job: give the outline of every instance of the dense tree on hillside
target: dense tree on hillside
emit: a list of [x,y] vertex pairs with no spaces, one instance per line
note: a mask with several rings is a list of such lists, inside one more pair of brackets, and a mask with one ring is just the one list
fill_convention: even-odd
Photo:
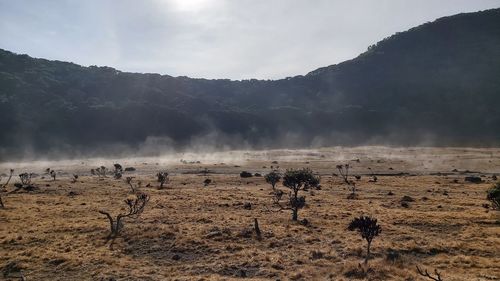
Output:
[[120,144],[136,147],[143,143],[166,144],[181,147],[207,135],[213,136],[210,143],[237,146],[248,144],[255,146],[299,146],[313,143],[326,145],[380,143],[405,144],[498,145],[500,140],[500,25],[500,9],[446,17],[394,35],[381,41],[356,58],[339,64],[318,69],[306,75],[273,81],[249,80],[239,81],[195,79],[154,74],[126,73],[107,67],[83,67],[70,63],[37,59],[0,50],[0,128],[9,134],[0,134],[0,155],[2,159],[22,154],[27,150],[42,153],[59,150],[69,153],[82,152],[99,154],[103,151],[121,153]]

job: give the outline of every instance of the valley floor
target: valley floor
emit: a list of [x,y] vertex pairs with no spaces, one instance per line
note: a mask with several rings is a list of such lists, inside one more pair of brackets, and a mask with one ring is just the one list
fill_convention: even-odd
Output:
[[[1,193],[6,208],[0,210],[0,278],[17,281],[22,273],[27,280],[350,280],[427,280],[416,273],[417,265],[432,272],[437,268],[444,280],[500,280],[500,212],[484,208],[486,191],[493,183],[493,174],[500,172],[500,149],[359,147],[355,148],[328,148],[313,150],[238,151],[215,154],[186,154],[155,158],[127,159],[83,159],[67,161],[0,164],[0,174],[14,167],[16,175],[22,172],[33,172],[41,174],[32,181],[39,189],[31,192]],[[307,206],[299,212],[299,220],[307,219],[308,224],[293,222],[289,210],[277,211],[272,202],[271,187],[262,177],[240,178],[241,171],[264,174],[275,168],[281,169],[309,167],[321,176],[321,189],[302,192],[306,199]],[[149,194],[151,198],[142,215],[136,219],[125,219],[123,231],[111,247],[105,238],[109,230],[109,222],[97,210],[106,210],[116,215],[125,209],[124,199],[132,195],[125,179],[101,178],[90,175],[90,169],[102,165],[111,168],[115,160],[125,167],[133,166],[137,171],[124,173],[124,177],[133,176],[133,182],[141,182],[141,191]],[[372,243],[372,257],[367,267],[360,266],[364,259],[366,243],[358,234],[347,230],[350,220],[361,215],[369,215],[377,218],[383,232]],[[349,192],[336,172],[335,165],[350,163],[354,174],[358,175],[358,199],[347,199]],[[170,181],[165,189],[159,190],[155,175],[159,171],[169,171]],[[54,181],[42,173],[49,167],[55,169],[59,177]],[[463,181],[469,175],[481,176],[484,182],[476,184]],[[263,235],[257,240],[253,227],[256,217]],[[400,203],[404,195],[413,198],[406,208]],[[7,186],[7,191],[13,191],[16,178]],[[76,183],[70,182],[73,173],[80,175]],[[213,181],[206,187],[202,184],[206,177]],[[370,182],[373,174],[377,175],[377,182]],[[278,184],[278,189],[287,189]]]

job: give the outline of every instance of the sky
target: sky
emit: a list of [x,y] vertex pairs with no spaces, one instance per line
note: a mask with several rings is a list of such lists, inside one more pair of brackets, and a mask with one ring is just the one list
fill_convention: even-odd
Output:
[[276,79],[305,74],[315,69],[351,59],[363,52],[371,45],[393,34],[441,17],[464,12],[471,12],[500,7],[500,0],[273,0],[47,0],[0,0],[0,48],[35,57],[74,62],[86,66],[93,65],[113,67],[123,71],[138,72],[150,72],[170,75],[215,79]]

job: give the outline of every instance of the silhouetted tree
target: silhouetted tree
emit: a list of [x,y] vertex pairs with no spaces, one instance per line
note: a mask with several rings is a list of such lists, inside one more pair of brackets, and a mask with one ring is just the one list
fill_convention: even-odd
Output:
[[129,198],[124,201],[127,206],[127,210],[125,213],[121,213],[116,216],[116,218],[113,218],[110,213],[102,210],[98,211],[107,217],[109,221],[110,225],[110,233],[107,238],[107,240],[114,239],[118,236],[120,232],[123,228],[123,219],[130,217],[135,218],[139,217],[142,212],[143,212],[146,205],[150,198],[147,194],[143,193],[139,194],[136,194],[135,198]]
[[295,170],[291,169],[286,171],[283,177],[283,186],[284,186],[290,189],[289,198],[290,209],[292,210],[292,220],[297,221],[298,219],[298,210],[305,206],[305,196],[299,196],[299,191],[302,190],[307,191],[311,187],[315,187],[319,185],[319,177],[314,176],[313,171],[307,168],[303,168],[305,169]]
[[161,172],[157,173],[157,180],[160,184],[160,185],[159,189],[163,189],[164,184],[168,184],[169,180],[168,173],[166,172]]
[[114,168],[113,175],[115,179],[120,179],[122,178],[123,170],[123,166],[117,163],[115,165],[114,163]]
[[281,174],[278,172],[274,170],[264,176],[267,183],[271,184],[274,191],[276,185],[281,179]]
[[137,186],[134,187],[134,185],[132,181],[133,181],[133,177],[126,177],[126,181],[129,185],[133,194],[134,193],[141,187],[141,181],[138,182]]
[[373,238],[377,236],[381,233],[381,227],[377,223],[377,219],[366,216],[361,216],[358,218],[356,218],[351,221],[348,227],[348,230],[353,231],[357,230],[360,233],[361,237],[367,241],[367,252],[365,260],[365,264],[367,265],[370,254],[370,249]]
[[349,189],[350,189],[351,193],[348,197],[349,199],[353,199],[356,198],[356,184],[353,180],[349,180],[349,168],[350,168],[349,164],[344,164],[346,165],[337,165],[336,167],[345,183],[347,184]]

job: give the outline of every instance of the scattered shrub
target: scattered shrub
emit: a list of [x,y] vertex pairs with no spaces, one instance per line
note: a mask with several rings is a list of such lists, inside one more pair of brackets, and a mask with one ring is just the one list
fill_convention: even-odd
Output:
[[465,182],[478,183],[482,183],[483,181],[480,177],[474,176],[468,176],[464,178]]
[[206,187],[213,181],[211,179],[207,178],[206,178],[203,183],[204,183],[204,186]]
[[106,177],[107,169],[105,166],[101,166],[95,169],[91,169],[91,175],[97,175],[99,177]]
[[123,169],[122,165],[121,165],[117,163],[115,164],[114,165],[113,177],[116,179],[121,179],[123,174]]
[[22,185],[30,185],[31,183],[32,178],[34,174],[32,173],[28,173],[24,172],[26,173],[19,174],[19,177]]
[[500,183],[497,183],[491,188],[487,191],[487,200],[491,202],[492,204],[492,208],[498,210],[500,210]]
[[[10,181],[14,172],[14,169],[10,169],[10,173],[8,178],[6,182],[5,183],[1,185],[0,194],[0,208],[4,208],[5,207],[1,196],[1,192],[6,188]],[[0,176],[0,183],[2,179],[1,178]]]
[[250,172],[244,171],[243,170],[240,174],[240,177],[243,178],[248,178],[253,176]]
[[107,237],[107,240],[114,240],[120,233],[123,228],[123,219],[131,217],[131,218],[135,218],[139,217],[142,212],[143,212],[146,205],[150,198],[147,194],[143,193],[139,194],[136,194],[135,198],[131,198],[124,200],[124,201],[127,206],[127,210],[125,213],[121,213],[116,216],[116,218],[113,218],[110,213],[102,210],[98,211],[107,217],[109,221],[110,225],[110,233]]
[[319,177],[314,176],[312,170],[306,168],[298,170],[287,170],[283,177],[283,185],[290,189],[289,198],[289,208],[282,208],[278,201],[282,198],[283,193],[275,190],[274,199],[276,204],[280,205],[281,209],[288,209],[292,210],[292,220],[297,221],[298,219],[298,210],[305,206],[305,197],[298,194],[300,190],[307,191],[311,187],[318,186],[320,181]]
[[349,168],[350,168],[349,164],[344,164],[346,165],[337,165],[336,167],[345,183],[346,183],[351,192],[351,193],[348,197],[349,199],[353,199],[356,198],[356,184],[354,181],[350,180],[349,179]]
[[419,275],[423,276],[435,281],[443,281],[443,279],[441,279],[441,276],[439,272],[435,268],[434,272],[436,276],[435,277],[430,274],[426,268],[423,272],[417,265],[417,271]]
[[277,183],[281,180],[281,174],[278,172],[274,170],[269,173],[265,175],[265,179],[267,183],[271,184],[271,185],[274,191]]
[[141,182],[139,181],[135,187],[133,183],[132,180],[133,182],[133,177],[126,177],[126,183],[129,184],[129,185],[133,194],[134,193],[141,187]]
[[353,231],[357,230],[360,233],[361,237],[367,241],[367,251],[365,260],[365,264],[367,264],[369,259],[370,253],[370,249],[373,238],[377,236],[381,233],[381,227],[377,223],[377,219],[366,216],[361,216],[358,218],[356,218],[351,221],[348,227],[348,231]]
[[72,183],[76,183],[79,177],[77,174],[73,174],[72,177],[71,181]]
[[159,189],[163,189],[164,184],[168,184],[169,180],[169,177],[167,172],[161,172],[157,173],[157,180],[160,184],[160,185]]
[[48,175],[53,178],[53,181],[57,180],[56,179],[56,174],[55,170],[50,169],[52,168],[47,168],[45,171],[47,175]]

